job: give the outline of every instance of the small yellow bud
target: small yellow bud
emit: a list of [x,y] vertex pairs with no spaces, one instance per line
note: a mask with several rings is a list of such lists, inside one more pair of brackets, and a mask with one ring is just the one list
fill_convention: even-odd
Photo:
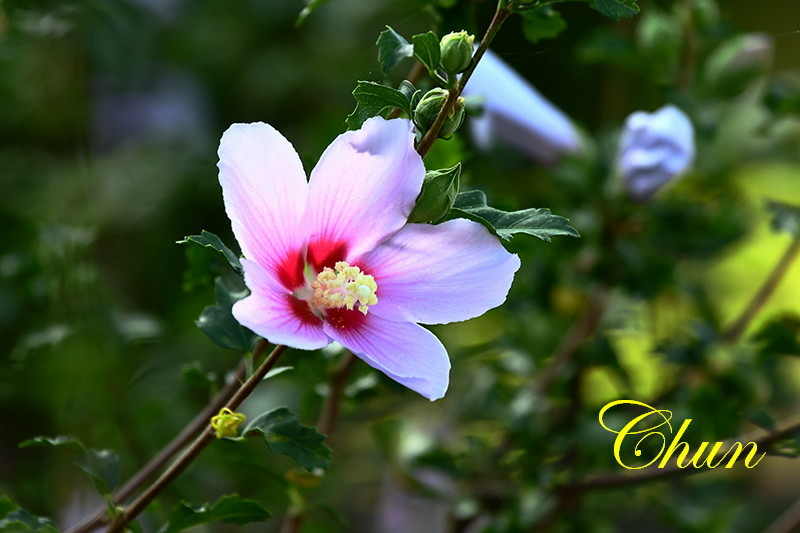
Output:
[[238,434],[238,428],[245,420],[245,416],[240,413],[235,413],[226,407],[221,409],[217,415],[211,418],[210,422],[211,426],[216,432],[216,436],[218,439],[226,437],[236,437]]

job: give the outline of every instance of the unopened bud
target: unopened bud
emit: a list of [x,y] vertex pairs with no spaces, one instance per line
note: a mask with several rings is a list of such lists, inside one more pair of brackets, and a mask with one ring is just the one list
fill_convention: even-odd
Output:
[[463,71],[470,65],[474,44],[474,37],[463,30],[462,31],[449,33],[442,38],[440,43],[441,55],[440,65],[445,72],[449,74],[455,74]]
[[[447,100],[449,94],[447,90],[440,88],[434,88],[424,95],[414,111],[414,120],[422,131],[428,131],[435,121],[437,116]],[[459,97],[449,111],[444,123],[439,133],[439,137],[449,137],[456,131],[463,121],[465,112],[464,99]]]
[[238,433],[238,427],[245,421],[245,417],[243,414],[234,412],[227,407],[221,409],[217,415],[211,418],[210,424],[216,433],[216,438],[236,437]]
[[624,186],[628,194],[634,201],[646,202],[662,187],[687,170],[694,160],[695,148],[693,127],[687,116],[675,106],[667,105],[652,114],[640,111],[632,114],[627,118],[621,137],[617,159],[617,166]]
[[459,191],[459,179],[462,165],[459,163],[448,169],[427,171],[423,182],[422,189],[418,197],[414,208],[409,216],[408,221],[414,223],[431,222],[439,220],[447,214],[454,203]]

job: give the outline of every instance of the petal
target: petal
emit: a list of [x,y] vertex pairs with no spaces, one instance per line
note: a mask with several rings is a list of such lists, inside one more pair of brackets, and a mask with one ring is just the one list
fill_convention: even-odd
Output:
[[243,259],[242,263],[245,271],[245,283],[251,292],[249,296],[235,303],[231,312],[238,322],[274,344],[282,344],[296,348],[310,350],[321,348],[329,344],[330,340],[323,330],[321,319],[312,313],[307,303],[294,297],[275,281],[268,271],[254,261]]
[[328,335],[346,347],[372,367],[381,371],[394,380],[433,401],[443,397],[448,387],[450,364],[446,350],[439,340],[430,332],[417,324],[405,322],[392,322],[369,313],[354,327],[336,328],[332,322],[326,322],[324,328]]
[[290,290],[302,284],[302,264],[297,258],[303,247],[304,237],[300,224],[306,205],[308,187],[300,159],[290,143],[272,127],[263,123],[233,124],[222,136],[219,151],[219,180],[222,187],[226,211],[231,220],[233,231],[245,257],[255,260],[265,267]]
[[370,250],[404,225],[420,191],[425,170],[421,159],[414,149],[414,131],[410,121],[401,119],[389,120],[376,117],[366,121],[360,130],[347,132],[339,136],[325,151],[311,175],[309,187],[309,209],[307,222],[310,227],[307,261],[319,270],[324,266],[333,266],[333,262],[357,257]]
[[406,321],[434,324],[460,321],[475,317],[503,303],[520,264],[519,257],[506,251],[498,239],[480,224],[464,219],[454,219],[438,225],[409,224],[384,244],[365,256],[359,263],[362,270],[374,277],[378,287],[377,291],[378,303],[370,308],[370,312],[393,321]]
[[482,148],[487,147],[487,134],[512,146],[533,159],[545,163],[554,163],[562,154],[580,151],[582,147],[580,136],[569,118],[545,98],[521,76],[491,51],[487,50],[469,80],[464,90],[465,95],[479,95],[484,97],[485,121],[492,121],[491,126],[486,123],[471,126],[473,134],[477,136],[476,143]]

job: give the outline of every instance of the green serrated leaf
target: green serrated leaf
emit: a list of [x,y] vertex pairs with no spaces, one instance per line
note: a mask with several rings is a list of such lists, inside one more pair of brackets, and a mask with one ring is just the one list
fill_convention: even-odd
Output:
[[75,464],[90,476],[99,492],[105,495],[113,491],[117,484],[119,476],[119,458],[117,454],[110,450],[87,450],[82,456],[76,459]]
[[261,432],[267,444],[273,452],[283,454],[292,458],[305,469],[310,471],[316,468],[327,469],[330,464],[332,453],[330,448],[324,443],[326,437],[314,429],[299,424],[297,416],[285,408],[279,408],[256,417],[246,428],[242,435],[246,435],[252,432]]
[[37,436],[19,444],[19,448],[36,447],[46,447],[57,448],[75,455],[83,453],[86,447],[76,438],[71,436],[59,436],[53,437],[41,436]]
[[441,170],[433,170],[426,172],[421,191],[417,198],[415,206],[410,215],[408,221],[418,223],[436,221],[445,216],[454,204],[459,190],[459,180],[461,172],[461,163],[450,168]]
[[440,44],[440,40],[434,33],[429,31],[428,33],[414,35],[412,38],[413,48],[413,54],[428,70],[433,76],[439,66],[441,55]]
[[178,244],[194,244],[202,247],[211,249],[220,255],[234,270],[238,275],[243,276],[243,268],[238,257],[213,233],[203,230],[200,235],[193,235],[185,237],[182,241],[177,241]]
[[536,9],[528,10],[522,12],[523,22],[523,33],[529,42],[535,43],[543,39],[548,39],[557,37],[567,26],[559,11],[548,5]]
[[239,324],[231,313],[233,304],[247,295],[247,291],[238,292],[228,289],[221,278],[217,278],[215,286],[217,304],[205,308],[196,322],[197,326],[217,345],[242,352],[249,352],[255,341],[256,335],[248,329]]
[[410,103],[409,109],[414,109],[422,97],[423,91],[415,87],[412,83],[407,80],[403,80],[399,85],[398,90],[406,96]]
[[624,17],[631,17],[637,14],[640,10],[636,0],[589,0],[590,7],[607,17],[617,20]]
[[212,522],[220,522],[238,525],[264,521],[271,517],[271,513],[266,510],[257,501],[240,498],[237,494],[222,496],[212,507],[208,504],[200,505],[191,505],[184,503],[179,504],[172,512],[167,523],[159,529],[159,533],[174,533],[201,524]]
[[400,90],[377,83],[368,81],[359,81],[357,87],[352,93],[357,103],[355,110],[347,117],[345,123],[347,128],[351,130],[360,128],[364,121],[375,116],[385,116],[396,108],[401,109],[407,116],[411,116],[410,100]]
[[772,214],[771,224],[773,229],[778,232],[787,232],[796,237],[800,237],[800,206],[785,203],[771,200],[767,202],[767,208]]
[[481,191],[459,192],[453,207],[448,214],[447,219],[460,218],[466,218],[481,223],[496,235],[506,240],[510,240],[513,235],[521,233],[535,236],[547,242],[554,236],[565,235],[576,237],[581,236],[575,229],[568,225],[568,219],[552,214],[548,208],[531,208],[518,211],[508,212],[493,208],[487,205],[486,195]]
[[393,68],[401,61],[414,55],[414,47],[400,35],[394,31],[391,27],[387,26],[385,31],[381,32],[376,43],[378,47],[378,59],[384,76],[388,75]]
[[297,19],[295,22],[295,27],[299,27],[312,12],[323,5],[331,1],[332,0],[306,0],[306,4],[299,14]]

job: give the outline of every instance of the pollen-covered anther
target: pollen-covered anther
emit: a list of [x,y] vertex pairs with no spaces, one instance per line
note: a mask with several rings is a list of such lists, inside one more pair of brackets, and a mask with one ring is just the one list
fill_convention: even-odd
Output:
[[366,315],[370,306],[377,304],[378,300],[376,295],[377,285],[373,277],[362,272],[359,267],[350,265],[346,262],[337,262],[333,269],[326,267],[318,275],[315,281],[311,283],[311,287],[314,291],[311,306],[319,309],[328,308],[340,308],[345,307],[349,310],[353,310],[357,306],[359,311]]

